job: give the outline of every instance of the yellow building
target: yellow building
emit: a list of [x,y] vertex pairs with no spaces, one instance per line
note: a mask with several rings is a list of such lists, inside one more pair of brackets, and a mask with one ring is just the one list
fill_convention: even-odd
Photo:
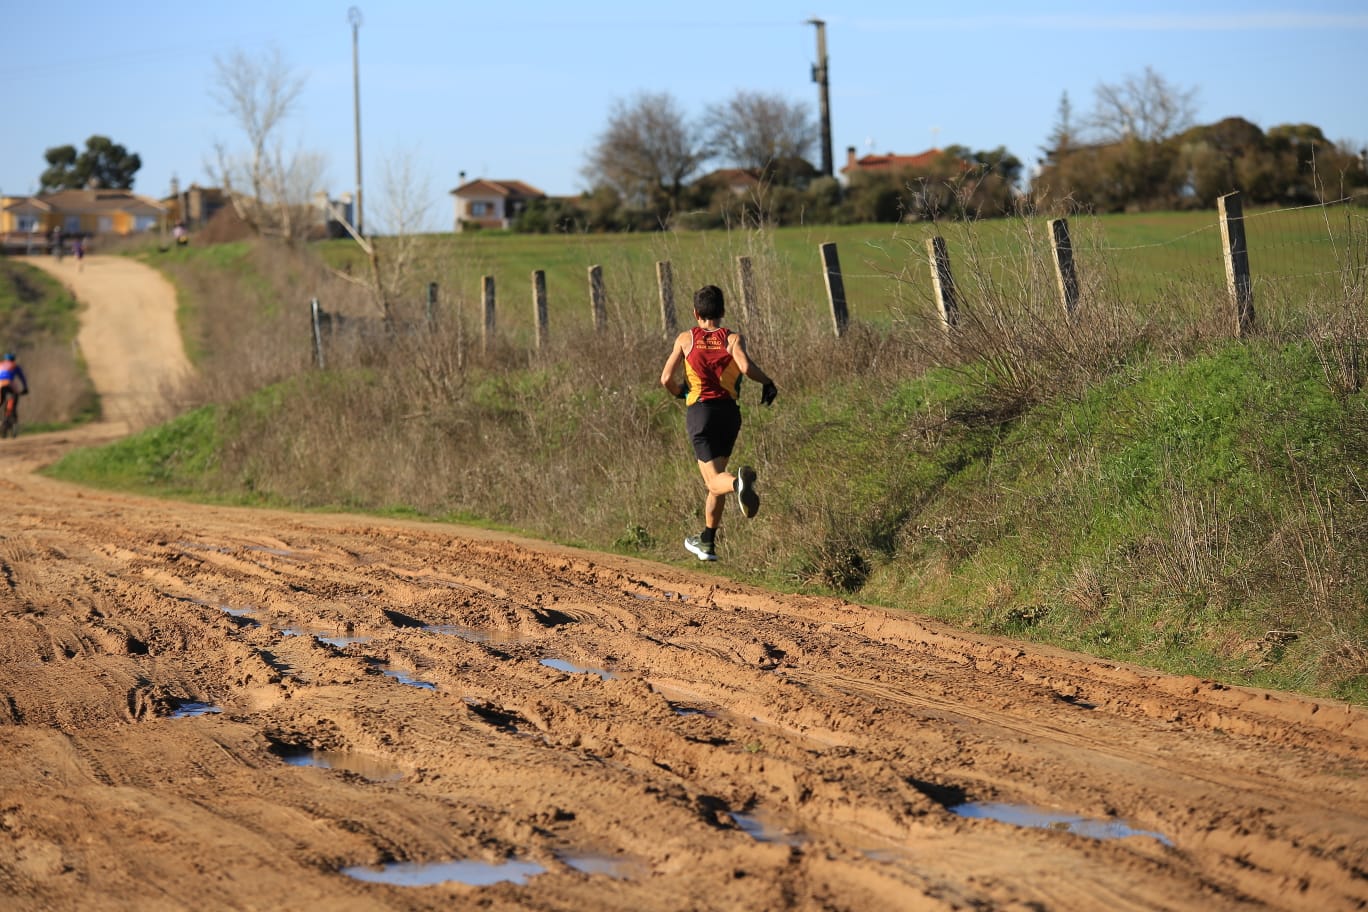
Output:
[[126,190],[85,189],[81,190],[66,190],[30,197],[0,197],[0,234],[10,243],[29,235],[46,235],[59,228],[65,236],[129,235],[156,229],[160,226],[165,210],[159,202]]

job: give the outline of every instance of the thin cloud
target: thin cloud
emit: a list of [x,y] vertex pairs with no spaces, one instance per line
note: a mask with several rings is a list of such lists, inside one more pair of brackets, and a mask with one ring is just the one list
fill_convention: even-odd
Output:
[[1070,15],[994,15],[954,17],[837,20],[834,24],[870,31],[995,28],[1094,31],[1156,31],[1171,32],[1368,29],[1368,15],[1309,13],[1291,11],[1220,16],[1204,15]]

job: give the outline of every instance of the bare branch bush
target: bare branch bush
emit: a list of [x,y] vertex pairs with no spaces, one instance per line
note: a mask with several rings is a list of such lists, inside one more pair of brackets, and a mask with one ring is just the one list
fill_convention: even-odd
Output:
[[708,106],[704,118],[704,124],[710,149],[714,154],[740,167],[761,171],[778,160],[806,158],[816,145],[820,131],[805,103],[790,103],[780,95],[743,90],[739,90],[725,102]]
[[1194,122],[1196,89],[1181,89],[1171,84],[1152,68],[1147,66],[1141,75],[1131,74],[1116,84],[1100,83],[1095,89],[1095,107],[1087,122],[1102,142],[1119,142],[1128,138],[1148,143],[1158,143],[1184,130]]
[[225,188],[239,217],[257,234],[282,238],[291,242],[303,239],[316,222],[314,197],[325,169],[322,155],[302,150],[288,151],[280,133],[296,106],[305,80],[291,70],[279,49],[274,48],[255,58],[240,49],[225,57],[217,57],[209,93],[219,107],[241,129],[246,141],[246,151],[235,151],[222,141],[215,143],[215,157],[208,167],[215,180]]

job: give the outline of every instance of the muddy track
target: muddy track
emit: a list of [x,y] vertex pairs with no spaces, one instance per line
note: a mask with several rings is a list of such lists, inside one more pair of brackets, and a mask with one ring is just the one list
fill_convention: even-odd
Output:
[[[1340,704],[1222,686],[952,630],[912,616],[825,598],[779,595],[735,584],[705,568],[654,564],[461,528],[368,518],[207,507],[81,490],[28,471],[101,430],[19,439],[0,449],[8,526],[0,535],[0,907],[19,908],[623,909],[1243,909],[1336,910],[1368,908],[1368,712]],[[1028,806],[1093,822],[1031,826],[965,814],[965,806]],[[486,883],[450,862],[484,862]]]

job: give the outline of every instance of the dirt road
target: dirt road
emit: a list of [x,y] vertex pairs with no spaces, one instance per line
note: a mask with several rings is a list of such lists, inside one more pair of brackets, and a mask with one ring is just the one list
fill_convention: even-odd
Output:
[[[535,909],[539,910],[830,909],[1289,909],[1321,911],[1368,908],[1368,713],[1360,709],[1155,674],[1075,655],[953,632],[913,617],[829,599],[778,595],[730,583],[703,568],[652,564],[459,528],[368,518],[204,507],[81,490],[29,472],[74,443],[118,432],[102,429],[4,442],[6,524],[0,551],[0,907],[23,909]],[[1029,819],[1026,805],[1057,816]]]

